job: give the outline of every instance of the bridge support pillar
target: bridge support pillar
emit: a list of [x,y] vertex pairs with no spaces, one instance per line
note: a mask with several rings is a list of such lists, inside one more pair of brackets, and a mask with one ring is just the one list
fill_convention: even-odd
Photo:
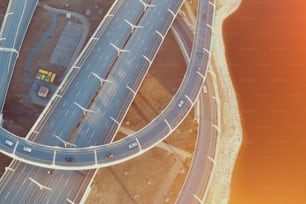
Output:
[[194,105],[194,121],[198,123],[199,123],[200,119],[200,106],[199,99],[197,99]]

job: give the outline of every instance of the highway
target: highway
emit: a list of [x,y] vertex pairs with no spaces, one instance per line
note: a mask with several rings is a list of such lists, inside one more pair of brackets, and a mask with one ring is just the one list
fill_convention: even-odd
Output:
[[[130,27],[123,21],[128,18],[131,22],[138,21],[144,11],[140,3],[138,7],[133,5],[132,0],[128,0],[121,3],[125,9],[120,9],[117,14],[112,17],[113,18],[93,49],[90,54],[82,63],[75,78],[70,82],[69,89],[64,93],[60,93],[61,96],[57,103],[55,111],[49,112],[44,121],[44,125],[38,127],[33,131],[37,132],[35,137],[37,142],[43,144],[63,146],[61,142],[54,137],[57,136],[64,140],[68,140],[74,130],[75,137],[82,137],[78,134],[87,135],[85,143],[79,143],[79,147],[93,145],[100,141],[101,144],[110,139],[100,130],[95,129],[98,125],[92,125],[91,119],[97,124],[103,124],[102,128],[114,128],[114,123],[107,114],[112,112],[119,107],[109,106],[108,97],[113,97],[109,92],[104,94],[104,91],[116,91],[115,88],[119,84],[114,77],[109,79],[115,71],[114,63],[119,64],[121,57],[117,57],[117,51],[109,44],[112,43],[121,48],[127,40],[130,34]],[[99,77],[102,79],[112,80],[112,83],[100,82]],[[91,109],[88,111],[82,110],[82,108]],[[118,98],[114,97],[113,100],[120,101]],[[81,125],[79,121],[86,121]],[[106,136],[101,139],[101,135]],[[91,125],[86,126],[89,122]],[[107,110],[101,110],[107,108]]]
[[190,55],[192,48],[192,43],[194,36],[192,32],[192,28],[188,25],[185,19],[183,12],[181,12],[180,15],[178,15],[174,22],[172,26],[172,30],[176,40],[177,40],[179,46],[182,53],[187,66],[190,60]]
[[[10,0],[7,11],[4,17],[3,23],[1,27],[0,34],[0,89],[0,99],[5,99],[13,72],[19,53],[21,46],[23,41],[29,24],[38,2],[38,0],[28,0],[24,1],[16,0]],[[5,100],[0,100],[0,113],[2,113],[4,105]]]
[[[206,77],[206,85],[207,89],[206,94],[203,88],[200,94],[198,102],[200,103],[199,107],[200,111],[200,117],[199,121],[198,134],[195,152],[192,161],[191,167],[186,178],[182,189],[176,201],[177,204],[184,203],[204,203],[206,199],[211,180],[213,176],[214,171],[214,167],[216,160],[216,153],[218,144],[218,138],[220,135],[220,123],[221,119],[220,115],[219,102],[218,103],[219,98],[217,88],[215,83],[214,85],[211,79],[215,77],[214,72],[210,71],[210,75]],[[183,41],[183,47],[191,46],[184,42],[188,40]],[[204,14],[198,11],[198,16]],[[180,35],[185,38],[188,36]],[[206,14],[205,16],[210,16]]]
[[[172,127],[168,120],[162,120],[163,122],[163,127],[159,126],[158,128],[162,128],[160,129],[163,130],[162,134],[167,134],[172,131]],[[20,151],[24,154],[23,150],[21,145],[15,145],[14,148],[15,153],[18,153],[16,152]],[[42,152],[40,153],[44,153],[46,151],[45,146],[43,146],[35,144],[30,144],[36,147],[42,147]],[[125,140],[121,145],[126,148],[123,150],[128,150],[128,148],[126,146],[126,142],[130,142],[126,139]],[[55,153],[57,154],[52,154],[51,161],[52,162],[54,162],[50,164],[55,164],[54,156],[52,155],[58,155],[58,152]],[[26,182],[29,181],[29,176],[27,180],[23,179],[21,183],[21,185],[25,185]],[[62,155],[67,155],[66,149],[61,148],[57,149],[60,151],[64,151],[64,154]],[[85,151],[83,154],[85,159],[89,159],[86,152],[86,148]],[[98,154],[96,150],[99,150],[97,149],[93,150],[97,153],[94,154],[96,155],[95,158],[96,164],[97,162],[97,158]],[[108,145],[106,148],[107,151],[110,151],[110,148],[108,147],[112,147],[112,145]],[[37,193],[39,194],[38,199],[44,199],[41,194]],[[51,189],[43,189],[43,191],[46,195],[47,193],[45,192],[50,190]],[[77,151],[83,150],[85,149],[76,149],[75,153],[76,151],[79,155],[80,152]],[[3,196],[7,198],[11,195],[7,193]],[[50,147],[50,152],[53,153],[54,148]],[[3,135],[8,134],[6,135],[10,134],[8,133],[3,130]],[[49,196],[49,199],[45,200],[46,202],[50,202],[51,198]],[[186,95],[183,95],[185,100],[185,97],[188,101],[188,97],[186,97]],[[87,148],[88,151],[92,151],[92,149],[91,148]],[[200,57],[198,54],[198,58],[202,57],[203,53],[201,52],[202,55]],[[48,179],[43,181],[47,182],[49,184]],[[103,157],[105,161],[105,151]],[[113,148],[111,151],[118,150]],[[27,145],[31,143],[26,141],[24,142],[27,142]],[[158,122],[160,123],[155,123],[160,125],[162,123]],[[34,185],[33,181],[32,180],[31,184]],[[199,76],[198,72],[196,72],[197,74],[197,76]],[[204,77],[200,76],[201,79],[204,79],[202,78]],[[156,138],[159,140],[162,138]],[[41,155],[44,157],[47,155]],[[123,157],[123,161],[125,158],[127,157]],[[19,173],[24,173],[25,171],[21,172]],[[17,143],[19,142],[15,141],[13,141]],[[164,131],[164,130],[168,130],[169,131]],[[100,147],[95,147],[98,148],[102,148]],[[141,140],[137,140],[138,142]],[[51,188],[50,186],[47,188]],[[36,187],[37,189],[37,186],[33,186]],[[29,201],[32,202],[33,200]],[[181,121],[177,122],[180,123],[180,122]],[[140,146],[143,147],[143,145]],[[142,153],[141,150],[140,153]],[[122,153],[125,154],[125,152]],[[38,197],[34,198],[37,199],[37,198]],[[176,108],[176,103],[175,106]],[[106,150],[101,150],[104,151]],[[15,172],[10,172],[13,173]],[[209,48],[208,46],[207,48]],[[199,71],[198,69],[197,71]],[[139,79],[138,81],[140,81]],[[184,117],[183,115],[182,117]],[[148,125],[147,127],[149,127]],[[89,164],[88,162],[87,164]],[[58,172],[60,172],[59,170]],[[43,173],[45,173],[44,171]],[[207,61],[206,62],[207,64]],[[136,81],[137,83],[137,80]],[[63,157],[62,158],[63,160]],[[92,157],[91,158],[92,160]],[[58,186],[58,183],[57,184]],[[35,200],[34,201],[35,203]]]
[[[194,154],[191,166],[180,193],[176,201],[177,204],[193,203],[197,204],[198,202],[194,196],[202,197],[208,189],[208,185],[212,170],[213,163],[207,156],[214,158],[215,150],[218,134],[218,130],[211,125],[217,125],[217,105],[216,100],[212,99],[217,95],[215,94],[211,76],[207,75],[205,83],[207,89],[207,93],[202,88],[198,101],[200,114],[198,132],[197,140]],[[177,17],[177,18],[173,25],[173,29],[175,34],[178,38],[179,43],[187,65],[190,57],[188,53],[191,49],[193,36],[192,32],[182,17]]]
[[[63,184],[68,187],[71,186],[80,186],[87,173],[88,172],[79,172],[75,173],[71,172],[55,171],[54,174],[50,175],[47,174],[47,170],[42,168],[30,166],[19,162],[20,163],[14,163],[9,167],[15,171],[7,170],[6,177],[1,180],[1,195],[0,201],[2,198],[5,202],[9,201],[13,203],[19,200],[24,200],[29,203],[44,202],[54,202],[58,203],[63,201],[71,196],[70,201],[77,193],[77,188],[64,188],[60,193],[54,190],[53,191],[50,189],[62,189]],[[136,89],[140,85],[146,73],[142,73],[143,76],[139,76],[140,71],[144,66],[140,64],[139,66],[132,67],[126,71],[122,68],[126,68],[126,64],[119,66],[121,61],[126,62],[128,59],[123,58],[122,60],[117,60],[118,66],[114,65],[111,71],[107,80],[111,80],[112,82],[103,93],[105,92],[108,97],[110,97],[112,93],[119,93],[119,97],[127,93],[130,94],[131,90],[125,88],[123,93],[113,89],[116,80],[123,80],[121,78],[115,79],[119,76],[115,74],[112,75],[113,72],[120,73],[120,76],[124,75],[129,78],[136,77],[135,83],[130,86],[136,84]],[[136,41],[137,40],[141,39],[141,36],[147,36],[149,32],[154,33],[151,29],[159,29],[152,26],[155,25],[150,22],[151,30],[142,30],[146,32],[138,32],[138,35],[130,40],[133,42],[125,46],[130,49],[130,53],[136,53],[137,49],[148,48],[148,47],[155,48],[155,50],[148,50],[148,56],[153,58],[159,47],[162,40],[159,40],[159,45],[152,45],[144,46],[143,44],[139,45],[135,43],[132,40]],[[40,132],[45,131],[46,127],[51,131],[55,125],[51,121],[50,127],[48,127],[48,123],[45,123],[45,127],[41,131],[37,132],[37,141],[46,143],[55,141],[59,144],[62,145],[58,139],[57,141],[55,136],[59,137],[63,135],[54,133],[51,137],[47,134],[46,136]],[[86,133],[76,134],[76,138],[80,138],[73,143],[78,146],[82,145],[86,146],[90,145],[90,140],[86,137],[81,138],[79,137],[82,135],[90,135],[87,131]],[[95,121],[101,118],[96,116],[98,115],[92,114],[87,116],[94,116],[94,119],[88,118],[83,118],[84,121],[90,121],[84,125],[86,128],[86,124],[93,126],[93,121],[97,126],[92,129],[98,129],[97,125],[102,123]],[[92,105],[93,106],[97,107],[97,104],[106,103],[110,103],[112,100],[102,101],[106,98],[98,94],[96,99]],[[48,186],[48,189],[39,190],[38,186],[29,178],[32,178],[44,185]],[[180,6],[178,6],[177,2],[173,1],[174,9],[178,10]],[[143,42],[156,44],[156,40],[154,39],[150,41],[143,40]],[[99,80],[91,80],[89,81],[93,81],[95,86],[99,85]],[[57,115],[66,115],[57,108]],[[160,7],[164,6],[165,9],[168,9],[167,4],[160,4]],[[76,112],[81,112],[79,107],[77,105],[73,107],[78,110]],[[166,27],[163,27],[167,30],[171,26],[171,21],[169,21],[169,25]],[[97,49],[105,49],[110,47],[101,47],[97,46]],[[55,121],[62,125],[64,120]],[[22,188],[30,184],[30,186],[25,190]],[[130,29],[131,28],[127,27],[128,32],[126,33],[130,34]],[[153,15],[147,15],[147,18],[151,18]],[[52,115],[48,117],[49,121],[53,117]],[[159,22],[157,25],[166,25]],[[63,94],[61,100],[65,101]],[[109,88],[112,92],[106,92]],[[111,112],[113,109],[108,109],[107,111]],[[83,66],[86,67],[86,62],[84,62]],[[82,124],[79,129],[83,130]],[[163,12],[165,13],[169,16],[169,12]],[[140,54],[142,60],[146,61]],[[158,12],[163,11],[155,9]],[[55,197],[60,200],[55,200],[54,197]],[[114,108],[113,112],[118,109]],[[13,179],[12,183],[9,178]],[[117,32],[123,34],[125,32]],[[118,53],[114,52],[114,56]],[[132,72],[132,68],[136,69]],[[94,59],[88,62],[95,61]],[[119,83],[118,81],[117,81],[117,87]],[[159,14],[153,14],[154,16]],[[94,55],[90,55],[91,58]],[[94,73],[98,75],[96,71]],[[75,82],[71,82],[72,85]],[[79,95],[76,92],[75,95]],[[61,105],[61,102],[57,103]],[[21,188],[17,188],[18,185]],[[106,29],[106,34],[108,31]],[[136,44],[139,46],[134,46]],[[112,71],[117,69],[117,71]],[[82,94],[84,97],[84,92]],[[101,138],[101,133],[99,135]],[[143,11],[143,8],[140,9]],[[155,36],[158,38],[158,35]],[[96,141],[96,138],[93,140]],[[141,54],[144,52],[140,52]],[[129,76],[129,74],[133,76]],[[125,100],[122,102],[126,102]]]
[[[198,95],[204,81],[207,71],[206,67],[208,62],[212,29],[212,20],[214,4],[210,1],[200,1],[199,6],[204,8],[204,12],[208,14],[203,19],[203,16],[197,24],[196,37],[193,43],[192,55],[186,74],[179,90],[171,102],[162,113],[141,130],[136,133],[125,138],[107,145],[87,147],[88,148],[63,148],[51,146],[47,146],[32,142],[21,138],[17,142],[16,136],[1,129],[0,140],[1,151],[5,154],[20,160],[34,165],[38,165],[43,167],[63,169],[91,169],[116,164],[139,155],[151,148],[174,131],[174,130],[186,116],[191,109]],[[88,50],[92,50],[98,38],[95,35],[90,41],[87,49],[79,56],[81,64],[88,56]],[[52,97],[62,99],[61,91],[70,84],[59,87],[59,92]],[[137,142],[139,149],[129,150],[128,145],[131,142]],[[34,124],[33,129],[30,134],[35,135],[41,131]],[[107,159],[106,156],[111,150],[115,156],[111,159]],[[27,146],[33,150],[31,153],[27,153],[22,149]],[[12,141],[13,145],[9,147],[4,142],[8,139]],[[79,71],[81,66],[76,65],[70,69]],[[114,118],[109,117],[116,125],[121,124]],[[175,17],[178,11],[167,11]],[[74,158],[74,162],[67,162],[65,158]],[[178,107],[179,101],[184,103],[184,107]],[[90,111],[82,111],[80,107],[79,114],[86,113]],[[49,115],[45,113],[49,110],[45,109],[42,116]],[[78,107],[79,103],[75,101],[74,105]],[[50,138],[55,137],[53,131]],[[39,120],[39,122],[44,123],[45,120]],[[69,74],[65,77],[72,77]],[[202,37],[197,37],[201,33]],[[159,35],[162,39],[164,35]],[[50,103],[55,103],[52,99]],[[74,77],[77,74],[73,73]]]

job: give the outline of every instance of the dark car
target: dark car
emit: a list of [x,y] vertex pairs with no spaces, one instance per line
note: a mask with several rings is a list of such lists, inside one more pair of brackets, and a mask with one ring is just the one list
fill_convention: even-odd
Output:
[[66,156],[65,159],[67,162],[71,162],[75,159],[74,158],[70,156]]
[[204,54],[200,51],[198,51],[197,54],[198,57],[202,57],[203,55]]
[[114,155],[112,153],[108,153],[107,155],[106,153],[106,158],[112,158]]

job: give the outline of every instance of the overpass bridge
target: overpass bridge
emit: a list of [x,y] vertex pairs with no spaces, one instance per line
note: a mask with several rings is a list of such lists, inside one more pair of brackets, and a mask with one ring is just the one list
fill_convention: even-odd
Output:
[[10,0],[7,10],[4,17],[0,32],[0,57],[1,61],[0,66],[0,126],[3,122],[3,117],[2,113],[8,89],[10,82],[19,53],[20,49],[28,27],[38,2],[38,0],[18,1],[20,0]]
[[[180,123],[191,109],[198,95],[205,78],[207,63],[209,58],[210,42],[212,30],[212,18],[214,5],[213,1],[199,2],[200,10],[198,21],[197,32],[202,36],[196,34],[189,66],[183,81],[177,93],[170,103],[162,113],[141,130],[123,139],[106,145],[69,148],[58,147],[61,143],[55,140],[56,136],[65,139],[65,133],[61,128],[61,123],[58,127],[62,132],[53,132],[58,129],[52,127],[57,118],[52,118],[58,114],[51,114],[65,109],[65,103],[63,99],[70,91],[65,92],[73,83],[77,84],[77,80],[68,80],[60,86],[38,121],[33,127],[26,139],[20,138],[3,129],[0,130],[0,146],[3,153],[27,163],[43,167],[68,170],[79,169],[91,169],[116,164],[141,154],[168,136]],[[139,52],[137,60],[142,60],[143,66],[150,66],[165,35],[178,12],[182,2],[167,1],[168,5],[164,2],[156,1],[149,2],[151,6],[146,7],[142,3],[138,8],[123,9],[123,1],[118,0],[97,30],[71,69],[71,71],[66,77],[73,78],[81,76],[87,62],[91,62],[91,58],[104,56],[94,52],[102,48],[97,45],[103,37],[103,35],[111,37],[107,27],[111,30],[111,21],[117,22],[115,16],[122,17],[123,13],[133,10],[135,16],[133,21],[137,21],[137,12],[142,11],[146,14],[141,17],[150,19],[148,24],[153,25],[151,21],[162,9],[155,9],[159,7],[164,8],[162,21],[157,24],[160,28],[150,32],[154,37],[151,43],[157,38],[160,42],[152,46],[155,53],[150,51],[145,55]],[[108,94],[102,94],[96,101],[92,102],[93,108],[102,103],[112,103],[106,99],[98,99],[110,94],[107,90],[121,90],[120,95],[114,95],[112,99],[116,101],[122,93],[127,97],[128,102],[124,103],[126,108],[130,105],[148,69],[144,69],[139,77],[135,77],[135,81],[119,89],[120,74],[125,75],[129,74],[121,66],[131,63],[128,57],[130,53],[129,49],[137,53],[137,44],[141,35],[148,34],[141,28],[134,29],[128,22],[124,21],[117,27],[122,28],[126,25],[124,37],[120,36],[109,44],[108,50],[114,48],[107,57],[116,61],[112,71],[107,77],[102,78],[103,73],[97,73],[97,70],[91,70],[87,77],[92,81],[96,80],[92,87],[103,84],[102,88]],[[79,133],[81,136],[88,129],[88,125],[97,119],[95,112],[101,114],[101,109],[91,109],[87,107],[89,102],[82,101],[91,97],[80,97],[80,101],[74,100],[71,106],[73,113],[79,117],[86,118],[87,123],[82,123],[82,127]],[[127,110],[116,112],[113,107],[114,115],[108,115],[108,124],[113,123],[108,128],[111,134],[107,135],[107,140],[116,132]],[[71,115],[65,123],[66,129],[71,132],[73,125],[76,121]],[[38,135],[45,131],[48,132],[48,141],[44,143]],[[137,37],[128,37],[133,43],[125,43],[126,35],[131,33],[131,29]],[[130,150],[128,146],[132,141],[138,144],[137,148]],[[52,111],[52,104],[62,104],[64,109],[57,109],[58,105]],[[75,87],[69,95],[80,94]],[[139,70],[141,65],[136,65],[134,74]],[[114,155],[111,159],[106,157],[110,152]],[[13,142],[11,146],[6,145],[7,140]],[[124,1],[124,6],[128,7],[129,1]],[[182,100],[184,104],[182,108],[178,105]],[[30,141],[33,137],[37,138],[36,142]],[[67,161],[67,158],[73,158],[73,162]],[[28,147],[32,152],[25,151]],[[86,68],[91,69],[91,63]],[[113,82],[107,83],[104,79]],[[104,74],[110,73],[104,70]],[[44,116],[47,119],[41,120]]]
[[[70,177],[68,179],[72,180],[76,180],[81,179],[75,174],[72,175],[74,176],[69,176],[68,172],[64,173],[62,172],[64,171],[58,171],[62,173],[60,173],[53,177],[54,181],[48,181],[48,179],[43,177],[38,176],[41,175],[46,175],[45,170],[44,169],[32,166],[32,167],[28,165],[21,163],[13,165],[12,166],[12,171],[11,169],[7,169],[7,173],[8,175],[5,179],[1,179],[1,185],[2,187],[3,183],[6,183],[10,180],[7,180],[7,177],[15,178],[16,177],[11,177],[12,175],[17,174],[19,175],[20,174],[19,178],[24,176],[23,174],[28,171],[25,171],[25,168],[29,168],[33,170],[30,171],[30,169],[29,172],[37,172],[34,178],[44,183],[46,182],[50,184],[47,186],[58,186],[59,184],[63,184],[62,180],[60,180],[66,177]],[[23,195],[16,196],[17,195],[8,195],[9,188],[8,187],[5,191],[1,190],[3,196],[1,196],[4,200],[5,196],[7,198],[13,197],[16,199],[20,198],[20,196],[22,197],[28,195],[34,195],[40,190],[33,190],[34,187],[32,186],[25,190],[25,191],[23,194]],[[41,191],[40,194],[41,192],[40,200],[42,195],[44,195],[43,197],[43,201],[48,201],[55,196],[51,196],[55,193],[53,192],[58,192],[53,190],[54,191],[48,191],[48,193],[44,192]],[[73,190],[69,190],[68,194],[66,190],[61,193],[56,195],[61,198],[66,196],[67,197],[69,198],[73,193]],[[23,181],[26,179],[22,179],[14,182],[13,186],[16,185],[20,184],[20,189],[21,189],[25,182]],[[124,144],[127,148],[127,144],[131,141],[135,141],[134,138],[127,138],[123,140],[125,140],[125,144]],[[86,148],[72,148],[71,150],[75,149],[78,151],[82,151],[82,149],[86,149],[85,150],[93,148],[94,150],[98,147],[90,147]],[[172,101],[174,104],[173,108],[177,108],[177,105],[180,100],[181,99],[179,99],[174,102]],[[11,134],[2,129],[3,133],[1,134]],[[166,124],[165,128],[169,130],[170,130],[171,125],[170,127]],[[139,150],[138,148],[138,153],[142,153],[145,149]],[[28,145],[28,142],[31,144],[31,142],[26,140],[24,144]],[[22,152],[23,150],[21,145],[20,150],[22,155],[25,152]],[[166,121],[161,119],[161,123],[166,123]],[[54,150],[52,149],[55,147],[51,147],[50,152]],[[156,138],[158,139],[157,142],[160,141],[160,138]],[[200,7],[203,8],[207,12],[205,7]],[[42,145],[43,148],[47,147],[43,145]],[[58,149],[62,149],[67,150],[63,148],[58,148]],[[209,7],[209,5],[207,4],[205,5]],[[16,143],[20,143],[17,141],[16,139]],[[102,148],[105,148],[105,146],[102,146]],[[183,99],[185,99],[184,96],[183,94]],[[150,127],[148,124],[147,128]],[[213,5],[211,2],[210,5]],[[65,175],[63,178],[62,175]],[[167,109],[164,110],[164,111],[165,112]],[[89,150],[87,151],[91,151],[93,150]],[[114,155],[114,157],[116,156],[118,155]],[[108,164],[106,165],[110,165],[112,164]],[[32,143],[35,145],[37,144]],[[32,150],[35,149],[34,147]],[[205,52],[204,55],[206,55]],[[198,72],[197,75],[199,75]],[[136,134],[135,132],[134,136]],[[50,166],[53,167],[53,165]],[[62,166],[59,167],[62,168]],[[68,198],[67,202],[69,200]],[[110,16],[112,15],[111,13]],[[79,68],[74,68],[77,69]],[[21,143],[23,142],[22,140]],[[141,147],[143,146],[138,146]]]
[[[184,183],[178,196],[175,202],[177,204],[183,204],[187,203],[191,204],[204,203],[207,197],[212,178],[215,171],[215,166],[218,162],[217,159],[218,145],[221,132],[221,112],[220,108],[218,87],[216,83],[216,77],[213,71],[209,69],[205,82],[206,87],[201,90],[198,100],[194,107],[195,112],[194,116],[198,123],[198,133],[194,152],[189,170]],[[177,17],[172,27],[173,32],[183,54],[186,64],[188,64],[190,59],[190,54],[192,46],[193,33],[193,29],[187,21],[183,12],[179,17]]]

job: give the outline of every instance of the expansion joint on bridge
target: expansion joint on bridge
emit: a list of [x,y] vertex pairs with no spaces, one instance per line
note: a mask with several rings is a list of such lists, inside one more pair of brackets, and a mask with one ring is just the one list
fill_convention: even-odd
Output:
[[31,177],[28,177],[28,179],[38,186],[40,189],[41,190],[45,189],[51,191],[52,189],[39,183],[39,182],[35,180]]
[[135,32],[133,31],[137,28],[143,28],[143,26],[135,25],[131,23],[131,22],[126,19],[124,20],[131,28],[131,32]]
[[152,64],[152,60],[150,60],[147,56],[143,55],[142,56],[149,64],[150,66]]
[[156,30],[155,33],[157,33],[162,39],[163,42],[165,37],[160,33],[160,32]]
[[173,10],[168,9],[168,10],[175,19],[176,14],[172,11]]
[[130,90],[133,94],[135,97],[136,93],[132,88],[127,85],[126,88]]
[[209,55],[210,55],[210,51],[208,49],[204,48],[203,47],[203,51],[207,53]]
[[213,28],[212,25],[206,24],[208,28],[210,28],[213,33],[214,28],[213,30]]
[[55,165],[55,163],[57,151],[55,149],[53,156],[53,160],[52,163],[54,167]]
[[71,204],[75,204],[73,201],[68,198],[67,197],[66,201]]
[[19,143],[19,140],[17,140],[13,151],[13,155],[15,155],[17,147]]
[[97,153],[96,149],[95,151],[94,149],[94,154],[95,162],[96,166],[98,164]]
[[109,44],[117,51],[118,56],[119,58],[120,53],[126,52],[127,53],[131,52],[129,50],[121,49],[114,44],[112,43]]
[[8,171],[15,172],[15,169],[13,169],[9,167],[5,167],[5,171]]
[[70,146],[71,147],[76,147],[78,146],[72,143],[70,143],[64,140],[58,136],[54,134],[53,133],[53,137],[54,137],[64,144],[65,149],[66,148]]
[[139,0],[139,2],[143,4],[144,8],[144,13],[147,9],[147,8],[151,7],[155,7],[157,5],[149,4],[147,3],[142,0]]
[[207,2],[213,7],[215,7],[215,4],[210,1]]
[[96,74],[92,72],[91,74],[100,81],[100,86],[102,86],[104,82],[108,82],[112,83],[112,81],[110,80],[104,79],[99,76]]
[[116,123],[119,128],[120,123],[114,118],[113,117],[109,117],[112,121]]
[[17,53],[16,54],[18,59],[19,55],[19,51],[14,48],[10,48],[0,47],[0,51],[9,52]]
[[214,165],[216,165],[216,161],[212,158],[213,157],[207,156],[207,159],[211,161]]
[[13,13],[15,12],[10,12],[5,14],[5,18],[7,18],[7,16],[15,14]]
[[170,130],[171,132],[173,129],[170,124],[165,118],[164,121]]
[[212,99],[216,100],[216,102],[219,106],[220,104],[220,99],[215,96],[212,96]]
[[4,114],[0,113],[0,125],[2,128],[4,120],[3,119],[3,115]]
[[107,14],[106,17],[113,17],[115,15],[111,14]]
[[220,134],[221,131],[219,127],[213,124],[212,125],[213,129],[214,127]]
[[184,94],[185,98],[191,103],[192,107],[194,103],[193,102],[190,98],[189,96],[185,95]]
[[209,70],[208,71],[211,75],[212,77],[216,78],[216,76],[214,72],[215,71]]
[[72,66],[72,69],[80,69],[82,67],[78,66]]
[[138,145],[140,153],[141,151],[142,153],[142,148],[138,139],[137,137],[136,140],[136,141]]
[[95,111],[87,109],[83,107],[79,104],[76,102],[73,103],[80,108],[83,112],[84,116],[87,112],[95,113],[93,112]]
[[194,198],[201,204],[204,204],[204,200],[203,202],[196,194],[193,194]]
[[196,72],[204,81],[205,79],[205,77],[201,72],[197,70]]

